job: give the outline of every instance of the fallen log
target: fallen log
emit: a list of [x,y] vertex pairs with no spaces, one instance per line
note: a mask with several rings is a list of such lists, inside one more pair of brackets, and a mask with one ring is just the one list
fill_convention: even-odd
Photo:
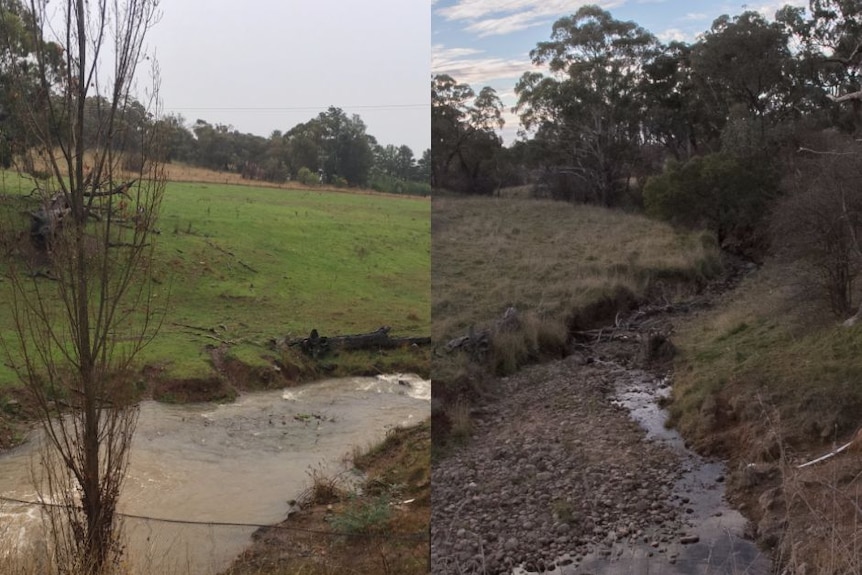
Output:
[[[29,212],[30,220],[30,234],[31,240],[36,248],[42,251],[46,250],[50,242],[58,233],[64,224],[65,220],[71,216],[72,210],[68,195],[63,192],[56,192],[51,196],[44,199],[36,211]],[[132,180],[121,184],[109,190],[102,190],[96,189],[83,193],[84,197],[90,199],[122,195],[128,197],[128,191],[137,180]],[[88,204],[85,208],[86,217],[101,221],[101,216]]]
[[449,341],[442,348],[447,354],[456,351],[464,351],[475,359],[482,360],[487,354],[490,349],[493,336],[498,333],[517,331],[521,326],[521,317],[517,309],[513,307],[508,307],[500,318],[494,321],[491,327],[477,332],[472,325],[466,335],[457,337]]
[[289,347],[299,347],[303,353],[311,357],[317,358],[331,351],[340,350],[350,351],[355,350],[380,349],[391,349],[408,345],[427,345],[431,343],[431,337],[400,337],[394,338],[389,335],[391,328],[386,325],[373,332],[358,334],[343,335],[327,337],[319,335],[317,330],[313,329],[308,337],[292,341],[286,338],[286,342]]

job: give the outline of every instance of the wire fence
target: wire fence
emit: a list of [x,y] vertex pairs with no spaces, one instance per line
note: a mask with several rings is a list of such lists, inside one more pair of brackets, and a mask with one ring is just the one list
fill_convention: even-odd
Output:
[[[319,530],[288,525],[284,523],[274,524],[264,524],[241,522],[207,521],[155,517],[137,514],[117,512],[118,516],[127,519],[135,519],[160,523],[195,526],[226,527],[265,529],[278,529],[331,537],[342,537],[413,541],[429,540],[429,531],[418,532],[410,534],[394,534],[382,532],[350,532]],[[41,501],[31,501],[5,496],[0,496],[0,502],[4,502],[37,507],[50,508],[69,508],[67,504],[56,503]]]

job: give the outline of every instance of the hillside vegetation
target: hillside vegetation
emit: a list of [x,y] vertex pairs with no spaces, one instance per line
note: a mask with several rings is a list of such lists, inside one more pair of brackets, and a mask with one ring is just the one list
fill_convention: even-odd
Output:
[[[430,265],[429,202],[421,199],[312,190],[275,189],[212,183],[169,183],[167,188],[161,213],[156,260],[157,302],[168,306],[158,335],[141,356],[141,366],[148,365],[165,381],[206,379],[216,376],[211,347],[221,347],[227,359],[236,359],[265,377],[272,376],[276,360],[289,365],[295,358],[294,378],[305,368],[300,358],[280,357],[270,345],[270,340],[305,337],[314,328],[323,336],[364,332],[391,325],[393,335],[427,335],[430,322]],[[23,197],[32,189],[7,172],[0,181],[0,204],[4,253],[11,257],[22,244],[28,242],[26,213],[34,200]],[[338,366],[349,372],[374,372],[387,369],[387,358],[376,354],[357,354],[341,360],[343,365],[322,366],[336,374]],[[14,341],[7,281],[0,281],[0,329],[6,341]],[[390,363],[426,372],[426,359],[421,352],[413,358],[394,352]],[[0,386],[15,385],[15,375],[4,362],[0,367]]]
[[[862,532],[859,528],[858,502],[862,496],[862,436],[855,432],[862,424],[862,327],[846,327],[835,321],[824,298],[811,297],[809,285],[801,281],[807,271],[799,263],[772,259],[716,307],[682,324],[674,340],[680,352],[676,363],[671,409],[672,421],[699,450],[729,458],[732,472],[729,483],[731,496],[746,509],[756,527],[753,532],[764,546],[775,549],[778,560],[794,569],[809,569],[817,573],[862,573]],[[850,449],[822,463],[800,469],[801,465],[855,438]]]
[[498,317],[510,306],[542,315],[566,319],[575,312],[623,289],[638,297],[644,297],[649,289],[671,298],[680,284],[705,280],[719,270],[718,254],[710,235],[676,231],[668,225],[641,216],[593,206],[541,200],[443,197],[433,199],[432,215],[433,251],[432,257],[433,337],[438,341],[464,334],[470,326],[479,326]]
[[[717,248],[710,234],[675,231],[670,225],[618,210],[553,201],[517,198],[437,197],[432,201],[432,337],[438,349],[432,365],[436,403],[434,433],[439,436],[437,446],[469,433],[468,407],[462,400],[488,391],[491,375],[505,375],[530,362],[564,353],[571,330],[612,324],[616,314],[646,299],[670,300],[690,293],[721,269]],[[494,333],[484,353],[457,351],[448,354],[440,350],[450,340],[491,328],[510,306],[518,309],[519,329]]]

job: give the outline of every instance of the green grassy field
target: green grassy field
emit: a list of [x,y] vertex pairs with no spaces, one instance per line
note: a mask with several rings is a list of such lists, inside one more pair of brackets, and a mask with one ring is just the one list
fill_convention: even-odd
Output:
[[[372,331],[385,324],[392,327],[392,335],[427,335],[430,328],[430,202],[419,199],[307,190],[288,190],[208,183],[168,183],[161,213],[155,266],[160,301],[168,300],[168,312],[157,338],[144,351],[140,362],[164,366],[167,378],[196,378],[213,374],[207,344],[229,342],[231,354],[245,362],[264,364],[265,345],[271,338],[305,337],[314,327],[322,336]],[[0,277],[0,336],[12,336],[8,292],[11,284]],[[27,193],[15,175],[7,174],[0,178],[0,196]],[[0,386],[14,383],[14,373],[0,365]],[[28,225],[21,217],[21,230]]]

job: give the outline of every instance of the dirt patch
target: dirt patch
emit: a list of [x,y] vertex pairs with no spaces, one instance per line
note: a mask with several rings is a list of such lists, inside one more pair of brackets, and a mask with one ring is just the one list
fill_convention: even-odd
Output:
[[161,381],[154,383],[152,390],[152,396],[154,400],[170,403],[217,402],[233,401],[236,397],[237,393],[235,388],[223,378],[216,376],[206,378],[192,378],[179,380]]

